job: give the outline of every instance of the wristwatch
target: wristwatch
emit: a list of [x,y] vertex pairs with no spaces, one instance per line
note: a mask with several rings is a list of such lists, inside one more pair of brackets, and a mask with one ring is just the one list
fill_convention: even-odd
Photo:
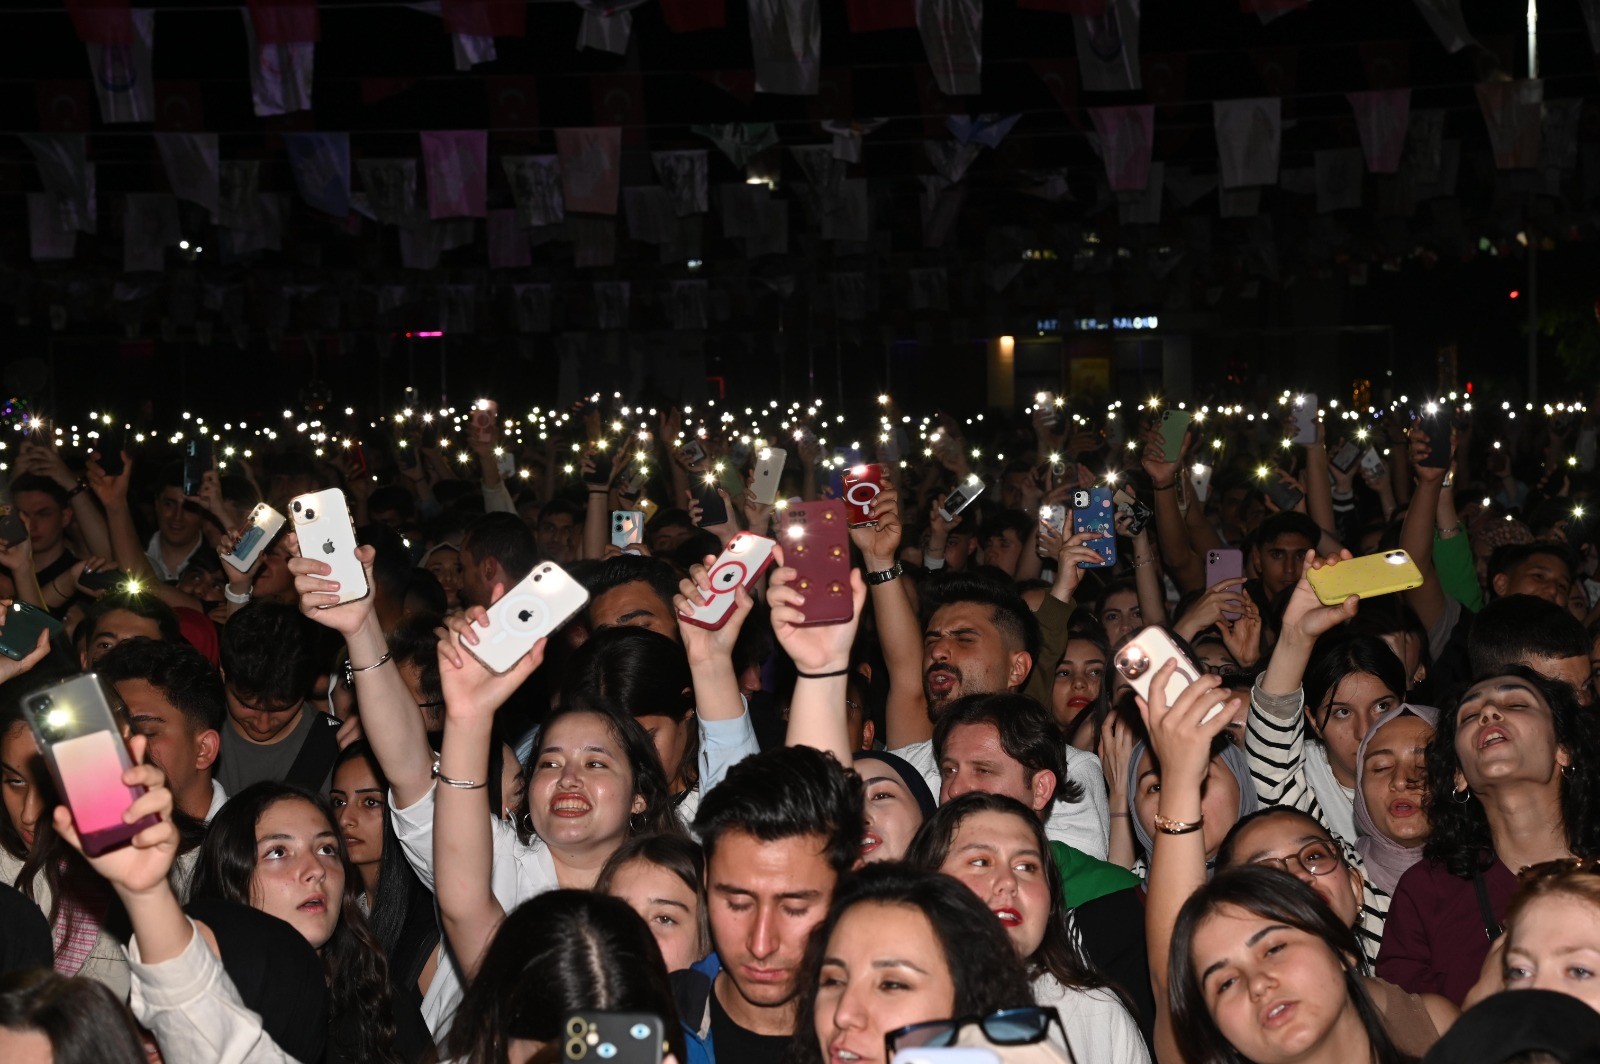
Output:
[[875,572],[869,572],[865,574],[865,579],[868,585],[877,586],[891,581],[903,575],[903,564],[897,560],[892,567],[886,570]]

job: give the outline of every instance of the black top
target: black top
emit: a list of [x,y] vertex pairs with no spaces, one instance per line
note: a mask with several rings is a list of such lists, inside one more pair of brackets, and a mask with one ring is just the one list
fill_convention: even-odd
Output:
[[0,883],[0,975],[35,969],[51,969],[53,962],[53,948],[50,926],[41,908],[10,884]]
[[756,1034],[736,1024],[726,1013],[714,989],[710,996],[712,1038],[718,1064],[768,1064],[783,1059],[791,1038]]

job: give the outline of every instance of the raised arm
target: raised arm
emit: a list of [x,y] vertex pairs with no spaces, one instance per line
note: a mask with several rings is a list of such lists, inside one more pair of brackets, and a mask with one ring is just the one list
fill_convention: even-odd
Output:
[[[287,565],[294,575],[301,611],[312,620],[343,635],[354,676],[355,692],[364,732],[389,783],[397,806],[407,808],[426,795],[431,784],[431,757],[422,716],[390,655],[386,637],[376,617],[374,594],[354,602],[337,604],[337,583],[326,578],[332,569],[319,559],[299,557],[298,542],[290,532],[289,548],[296,554]],[[366,572],[369,587],[373,585],[372,569],[375,552],[371,546],[360,546],[355,553]]]
[[1153,484],[1153,503],[1157,535],[1161,556],[1180,591],[1188,592],[1203,586],[1204,572],[1200,556],[1193,548],[1185,518],[1178,505],[1178,494],[1183,455],[1166,456],[1160,432],[1152,429],[1146,433],[1146,443],[1142,463]]
[[48,444],[26,441],[20,446],[16,467],[17,473],[31,473],[49,478],[65,491],[69,493],[73,522],[91,555],[110,558],[112,552],[110,536],[106,520],[91,494],[86,491],[87,483],[76,478],[56,448]]
[[675,599],[680,636],[688,658],[694,690],[696,715],[703,721],[735,720],[746,712],[732,656],[739,635],[755,601],[742,585],[735,589],[735,609],[721,629],[711,630],[685,621],[685,615],[695,607],[706,604],[711,596],[709,573],[716,557],[707,555],[702,564],[693,565],[689,576],[680,582],[680,590]]
[[160,584],[139,540],[128,501],[128,492],[133,466],[132,457],[123,452],[123,472],[115,475],[105,473],[93,454],[87,466],[87,478],[90,488],[104,508],[112,546],[112,555],[121,571],[149,586]]
[[505,912],[491,889],[494,813],[487,800],[486,775],[489,766],[495,712],[542,662],[547,640],[542,639],[506,673],[500,676],[490,671],[462,645],[478,643],[477,628],[487,627],[487,612],[477,605],[465,614],[451,617],[438,645],[440,677],[445,700],[445,725],[435,797],[434,848],[434,885],[443,931],[464,977],[471,980]]
[[804,618],[799,609],[805,598],[793,585],[799,574],[792,568],[781,566],[771,576],[768,593],[772,623],[777,641],[794,662],[799,674],[790,706],[786,745],[806,745],[830,753],[846,768],[852,763],[854,752],[849,739],[846,705],[846,688],[854,639],[868,591],[859,571],[851,570],[851,585],[854,610],[851,621],[830,625],[803,626]]
[[1419,464],[1431,454],[1425,433],[1419,428],[1412,428],[1410,444],[1416,487],[1402,525],[1400,543],[1414,561],[1423,577],[1423,583],[1419,587],[1403,592],[1405,601],[1417,614],[1425,629],[1432,631],[1446,614],[1445,594],[1433,561],[1434,526],[1446,470]]
[[[885,742],[892,749],[931,738],[931,730],[922,683],[923,632],[901,575],[871,585],[870,591],[879,641],[889,674],[889,690],[886,708]],[[851,538],[861,552],[868,573],[887,573],[895,568],[902,536],[899,493],[887,472],[882,491],[872,500],[871,513],[877,525],[851,530]]]

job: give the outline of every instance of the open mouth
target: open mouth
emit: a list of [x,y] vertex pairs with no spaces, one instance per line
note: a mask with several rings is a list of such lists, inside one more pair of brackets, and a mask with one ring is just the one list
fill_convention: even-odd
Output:
[[1263,1013],[1261,1021],[1263,1026],[1270,1028],[1282,1026],[1291,1018],[1296,1007],[1296,1002],[1278,1002],[1268,1007]]
[[327,909],[327,903],[324,895],[318,894],[308,898],[296,907],[299,911],[316,914],[326,913]]
[[1405,799],[1398,799],[1390,803],[1388,809],[1392,818],[1406,818],[1416,815],[1420,810],[1415,802]]
[[1090,701],[1088,698],[1079,696],[1067,699],[1066,705],[1070,709],[1075,710],[1079,710],[1087,706]]
[[1021,926],[1022,922],[1022,917],[1019,911],[1009,907],[992,910],[1003,926],[1009,929]]
[[1509,736],[1501,727],[1494,726],[1485,729],[1480,735],[1478,746],[1480,750],[1509,741]]
[[954,671],[942,668],[936,668],[928,671],[926,675],[927,686],[931,692],[941,695],[951,693],[958,681],[958,676]]
[[882,839],[874,833],[868,832],[864,834],[861,843],[861,854],[865,856],[872,853],[882,845]]
[[558,796],[552,799],[549,807],[552,814],[559,817],[574,818],[586,815],[592,808],[588,800],[579,795],[572,794]]
[[840,1045],[830,1045],[829,1050],[829,1056],[830,1064],[852,1064],[863,1059],[860,1054],[847,1049]]

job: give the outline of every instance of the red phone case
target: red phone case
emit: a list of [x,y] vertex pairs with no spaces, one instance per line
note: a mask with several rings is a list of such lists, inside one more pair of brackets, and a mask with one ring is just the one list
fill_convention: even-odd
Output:
[[861,527],[877,523],[867,508],[882,490],[883,468],[879,463],[854,466],[844,473],[842,478],[843,492],[848,524],[852,527]]
[[800,609],[806,626],[843,623],[853,618],[854,610],[850,581],[851,562],[845,506],[841,499],[791,504],[785,512],[785,525],[782,540],[785,562],[799,573],[794,585],[806,598]]

